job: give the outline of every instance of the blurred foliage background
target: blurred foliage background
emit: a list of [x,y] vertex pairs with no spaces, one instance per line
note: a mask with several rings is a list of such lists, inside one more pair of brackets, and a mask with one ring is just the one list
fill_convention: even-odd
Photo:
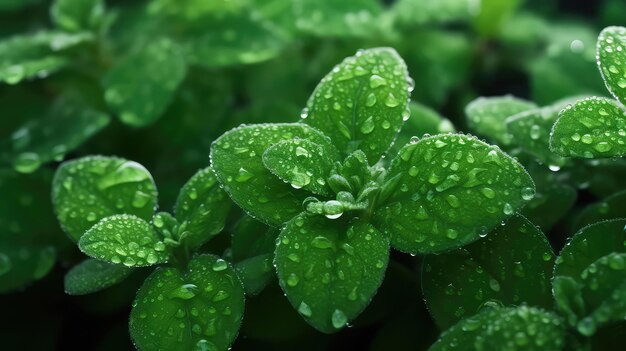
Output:
[[[511,94],[544,106],[569,96],[607,94],[595,63],[595,41],[603,26],[626,24],[626,3],[621,0],[576,1],[536,0],[167,0],[136,1],[94,0],[0,0],[0,294],[2,348],[8,350],[134,350],[127,331],[128,314],[134,295],[147,273],[139,271],[124,283],[93,295],[72,298],[63,293],[63,274],[82,257],[58,227],[49,199],[51,176],[61,160],[92,154],[115,155],[143,163],[156,178],[160,207],[171,209],[179,188],[197,170],[208,165],[210,143],[222,133],[242,123],[295,122],[316,84],[334,65],[364,47],[393,46],[405,60],[414,81],[412,116],[400,137],[456,130],[469,132],[464,109],[475,97]],[[425,350],[439,334],[422,302],[418,270],[421,257],[394,256],[380,292],[353,327],[333,335],[323,335],[310,328],[290,306],[275,282],[259,295],[248,300],[243,325],[233,350]],[[540,205],[525,213],[543,227],[558,252],[574,225],[571,218],[544,219]],[[605,166],[617,176],[596,180],[596,187],[578,192],[577,209],[615,191],[613,184],[626,170],[614,162]],[[576,200],[576,191],[559,186],[560,178],[555,174],[535,179],[540,189],[543,181],[569,208]],[[219,253],[227,244],[216,241],[209,249]],[[525,163],[533,174],[534,163]],[[233,224],[241,213],[233,213]]]

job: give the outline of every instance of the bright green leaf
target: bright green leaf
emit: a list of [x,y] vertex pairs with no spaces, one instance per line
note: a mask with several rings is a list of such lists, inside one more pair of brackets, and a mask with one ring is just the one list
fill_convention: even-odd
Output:
[[62,29],[70,32],[74,32],[84,30],[94,29],[102,19],[104,12],[104,0],[55,0],[50,9],[52,19],[55,24]]
[[443,333],[437,342],[430,347],[428,351],[493,350],[556,351],[563,350],[565,334],[562,321],[556,314],[535,307],[519,306],[521,307],[497,308],[493,309],[487,308],[475,315],[461,321]]
[[196,248],[200,246],[223,229],[225,221],[230,209],[231,202],[219,183],[211,167],[208,167],[197,172],[181,189],[175,205],[174,211],[177,219],[185,231],[189,232],[186,240],[191,248]]
[[275,255],[275,263],[280,285],[294,308],[315,328],[326,333],[332,333],[346,326],[346,324],[358,316],[369,303],[382,281],[389,257],[389,243],[387,238],[368,223],[359,220],[349,223],[341,219],[330,220],[323,217],[302,214],[289,221],[278,237]]
[[607,88],[615,98],[619,100],[624,105],[626,105],[626,51],[623,50],[626,46],[626,27],[611,26],[604,29],[600,34],[597,41],[597,61],[600,72]]
[[537,108],[537,105],[532,102],[508,95],[505,96],[491,97],[481,97],[474,100],[466,106],[465,111],[470,128],[479,134],[497,142],[507,145],[511,143],[511,138],[506,129],[506,119],[521,112]]
[[304,122],[318,129],[330,137],[336,147],[346,155],[360,148],[367,156],[370,162],[375,163],[387,151],[408,115],[408,105],[409,93],[413,85],[404,62],[394,50],[389,48],[375,48],[361,51],[354,56],[347,58],[322,79],[311,96],[303,113]]
[[552,250],[544,234],[524,217],[518,215],[510,218],[504,226],[499,226],[484,238],[461,249],[443,254],[426,256],[423,266],[422,277],[423,292],[431,314],[442,329],[446,329],[461,319],[475,314],[484,303],[490,300],[497,300],[506,305],[517,305],[524,304],[551,309],[553,303],[550,282],[554,258]]
[[61,69],[68,65],[69,61],[62,51],[87,41],[91,40],[91,36],[84,33],[71,34],[59,32],[39,32],[35,34],[14,36],[0,42],[0,82],[4,82],[8,84],[17,84],[23,80],[38,77],[44,77]]
[[473,23],[477,32],[483,36],[490,37],[498,35],[504,25],[511,15],[522,2],[521,0],[482,0],[478,3],[474,3],[471,1],[467,1],[468,9],[473,12]]
[[62,160],[67,153],[72,151],[108,125],[111,117],[99,111],[90,108],[73,98],[65,97],[56,101],[47,115],[40,119],[31,120],[12,133],[12,157],[15,170],[22,173],[29,173],[35,171],[42,164],[53,160],[58,161]]
[[65,276],[65,280],[64,284],[66,293],[72,295],[82,295],[89,294],[103,290],[122,281],[132,273],[133,269],[120,265],[112,264],[89,258],[72,268]]
[[580,212],[575,222],[574,229],[577,230],[588,225],[602,221],[617,218],[626,218],[626,208],[624,205],[626,202],[626,190],[623,190],[612,195],[596,203],[590,204]]
[[131,126],[140,127],[148,125],[156,121],[164,112],[171,101],[178,87],[186,75],[186,64],[182,53],[176,44],[167,39],[160,39],[149,44],[140,50],[133,53],[118,63],[104,76],[103,81],[106,103],[118,114],[121,121]]
[[382,6],[378,1],[372,0],[353,0],[345,1],[323,0],[295,0],[293,6],[296,19],[296,24],[297,28],[304,32],[313,34],[322,37],[360,37],[364,36],[368,37],[375,33],[379,15],[382,13]]
[[602,158],[620,156],[626,154],[626,112],[620,104],[614,100],[603,98],[592,97],[581,100],[572,105],[568,105],[561,113],[553,128],[550,140],[551,148],[559,155],[589,158]]
[[58,168],[52,186],[52,199],[58,219],[63,229],[74,241],[78,241],[85,231],[90,228],[102,218],[123,213],[135,215],[147,221],[152,218],[157,200],[156,186],[149,172],[142,166],[135,162],[113,157],[90,156],[66,162]]
[[257,295],[261,292],[274,276],[272,266],[272,254],[265,254],[243,260],[235,264],[234,268],[243,284],[246,294],[252,296]]
[[533,181],[520,164],[495,146],[491,146],[471,136],[450,134],[423,138],[402,148],[391,164],[388,177],[400,176],[397,192],[374,214],[377,227],[390,235],[392,245],[398,250],[414,253],[436,252],[462,246],[475,240],[518,210],[535,195],[535,189]]
[[175,268],[161,267],[149,276],[139,290],[130,317],[130,333],[138,349],[142,351],[173,350],[227,350],[236,337],[242,320],[244,305],[244,290],[232,267],[225,261],[215,256],[203,255],[192,259],[186,271],[182,272]]
[[168,262],[169,255],[165,250],[165,246],[149,223],[133,215],[122,214],[104,218],[87,231],[80,239],[79,244],[81,251],[90,256],[100,260],[115,264],[122,264],[128,267],[135,267],[148,266]]
[[335,148],[330,149],[324,146],[305,139],[297,139],[285,140],[273,145],[266,149],[263,155],[263,163],[274,174],[297,189],[302,188],[316,194],[329,196],[331,191],[326,183],[326,179],[330,176],[332,170],[335,162],[339,161],[339,155]]
[[330,151],[333,147],[328,138],[313,128],[303,124],[267,124],[238,127],[224,134],[214,142],[211,148],[211,155],[212,165],[219,180],[224,185],[224,189],[236,203],[250,215],[268,224],[277,226],[289,220],[302,211],[302,202],[307,196],[306,192],[298,190],[287,184],[270,172],[263,163],[262,156],[269,147],[282,141],[296,138],[307,139],[322,146]]

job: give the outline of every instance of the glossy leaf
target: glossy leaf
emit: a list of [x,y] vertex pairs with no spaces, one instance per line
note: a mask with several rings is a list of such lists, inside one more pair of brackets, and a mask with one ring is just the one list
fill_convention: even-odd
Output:
[[363,221],[346,222],[341,219],[330,220],[323,217],[301,214],[290,221],[282,231],[277,242],[275,254],[275,265],[280,284],[290,302],[309,324],[320,331],[327,333],[332,333],[346,326],[346,324],[358,316],[369,303],[382,281],[389,257],[389,246],[388,239],[371,225]]
[[329,150],[323,146],[305,139],[297,139],[285,140],[273,145],[266,149],[263,155],[263,163],[270,171],[285,182],[291,184],[295,189],[302,188],[316,194],[329,196],[331,191],[326,182],[334,167],[334,163],[339,161],[338,154],[334,148]]
[[143,351],[168,350],[227,350],[236,337],[241,323],[244,307],[244,290],[233,269],[227,262],[213,255],[202,255],[192,259],[186,271],[181,271],[175,268],[165,267],[157,268],[146,280],[138,292],[130,317],[130,333],[137,348]]
[[487,308],[472,317],[463,320],[456,324],[441,335],[438,341],[429,348],[430,351],[461,350],[510,350],[541,351],[559,351],[563,349],[565,334],[562,321],[556,314],[534,307],[520,306],[522,307],[497,308],[493,309]]
[[175,92],[186,75],[186,64],[182,53],[176,44],[166,38],[150,43],[144,48],[131,54],[123,60],[117,63],[103,78],[103,83],[105,90],[105,99],[110,108],[116,112],[122,122],[135,127],[141,127],[151,124],[161,116],[173,98]]
[[304,124],[260,124],[262,125],[242,126],[234,129],[224,134],[214,142],[211,148],[211,155],[212,165],[219,180],[232,199],[236,203],[250,215],[268,224],[277,226],[289,220],[302,211],[302,201],[308,196],[306,192],[294,188],[277,177],[268,170],[263,163],[262,156],[269,147],[282,141],[296,138],[305,139],[321,145],[327,150],[332,150],[333,146],[328,138],[316,130]]
[[588,158],[600,158],[620,156],[626,153],[626,111],[614,100],[603,98],[593,97],[581,100],[572,105],[568,105],[561,113],[553,128],[550,141],[552,150],[561,155]]
[[43,163],[62,160],[67,153],[72,151],[108,125],[110,121],[110,117],[102,112],[92,109],[75,99],[67,97],[57,100],[46,116],[40,119],[31,120],[12,133],[12,155],[14,170],[23,173],[31,173],[40,167]]
[[190,248],[196,248],[200,246],[222,230],[231,206],[231,202],[227,195],[221,187],[211,167],[207,167],[197,172],[180,190],[174,209],[175,214],[178,221],[184,229],[189,232],[186,240]]
[[626,53],[623,48],[626,47],[626,28],[618,26],[611,26],[604,29],[600,34],[597,41],[597,60],[599,69],[606,86],[613,96],[620,101],[622,105],[626,105]]
[[408,106],[409,93],[412,87],[405,63],[392,48],[375,48],[361,51],[354,56],[347,58],[324,77],[310,97],[303,115],[305,123],[318,129],[331,138],[334,144],[344,155],[361,148],[371,163],[375,163],[389,148],[403,123],[403,119],[408,118]]
[[52,200],[57,217],[63,229],[74,241],[78,241],[84,233],[101,219],[116,214],[132,214],[147,221],[152,218],[157,200],[156,186],[149,172],[138,163],[119,158],[96,156],[90,156],[66,162],[58,168],[52,186]]
[[89,258],[77,265],[67,272],[64,283],[65,292],[70,295],[82,295],[94,293],[105,289],[121,282],[133,272],[133,269],[120,265],[112,264]]
[[439,326],[444,330],[462,319],[476,313],[485,302],[492,300],[497,300],[508,306],[525,304],[550,309],[553,304],[550,281],[554,259],[554,254],[544,234],[524,217],[518,215],[510,218],[504,226],[497,227],[484,238],[461,249],[438,255],[431,255],[426,257],[423,265],[422,282],[425,299],[432,315]]
[[102,19],[104,11],[104,0],[55,0],[51,7],[50,11],[53,22],[62,29],[67,31],[74,32],[84,30],[94,29]]
[[246,259],[236,263],[234,267],[247,295],[255,296],[259,294],[266,286],[274,276],[272,266],[272,254],[265,254]]
[[0,82],[11,84],[16,84],[25,79],[29,79],[37,77],[43,77],[55,72],[67,66],[69,62],[63,51],[67,49],[87,41],[91,40],[91,36],[83,33],[70,34],[59,32],[39,32],[35,34],[14,36],[0,42]]
[[135,216],[122,214],[110,216],[101,220],[91,228],[80,238],[79,247],[84,253],[94,258],[114,264],[122,264],[128,267],[134,267],[149,266],[167,262],[170,254],[165,251],[165,246],[149,223]]
[[392,162],[389,171],[388,178],[399,177],[397,192],[376,211],[374,219],[377,227],[390,236],[393,247],[404,252],[419,253],[436,252],[462,246],[475,240],[518,210],[535,195],[535,189],[533,181],[520,164],[498,148],[482,142],[471,136],[450,134],[423,138],[417,142],[406,145]]
[[322,0],[296,0],[293,5],[297,28],[303,32],[310,33],[322,37],[353,37],[370,36],[376,32],[376,27],[375,25],[378,21],[378,17],[382,12],[382,7],[376,0],[356,0],[344,1]]
[[537,105],[532,102],[508,95],[505,96],[491,97],[481,97],[474,100],[466,106],[465,111],[470,128],[479,134],[497,142],[507,145],[511,143],[511,135],[508,134],[506,127],[506,119],[521,112],[537,108]]
[[581,211],[576,219],[574,227],[577,230],[591,224],[606,220],[617,218],[626,218],[626,208],[624,204],[626,200],[626,190],[616,193],[598,202],[589,205]]

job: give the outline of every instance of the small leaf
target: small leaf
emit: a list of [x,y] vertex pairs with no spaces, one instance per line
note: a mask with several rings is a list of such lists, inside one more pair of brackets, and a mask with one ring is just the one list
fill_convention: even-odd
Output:
[[378,17],[383,11],[382,7],[376,0],[358,0],[344,1],[322,0],[296,0],[293,5],[296,23],[297,28],[304,32],[313,34],[320,37],[369,37],[376,33],[376,28],[375,24],[379,22]]
[[563,349],[565,336],[565,332],[562,321],[556,314],[534,307],[521,306],[519,307],[497,308],[493,309],[487,308],[475,315],[461,321],[443,333],[437,342],[430,347],[428,351],[465,350],[500,350],[509,349],[531,351],[559,351]]
[[329,150],[320,145],[305,139],[300,139],[299,138],[279,142],[266,149],[263,155],[263,163],[274,174],[297,189],[302,188],[316,194],[329,196],[331,191],[326,182],[326,181],[334,167],[334,163],[339,160],[338,152],[334,148]]
[[230,200],[220,185],[211,167],[200,170],[181,188],[174,209],[176,218],[183,228],[189,232],[186,239],[190,248],[196,248],[200,246],[222,230],[231,205]]
[[521,112],[537,108],[537,105],[532,102],[508,95],[505,96],[491,97],[481,97],[474,100],[466,106],[465,111],[470,128],[479,134],[503,145],[510,145],[512,136],[508,134],[506,128],[506,119]]
[[432,316],[442,329],[446,329],[461,319],[477,312],[484,303],[490,300],[496,300],[508,305],[517,305],[524,304],[550,309],[553,304],[550,281],[554,259],[554,254],[544,234],[524,217],[517,215],[510,218],[504,226],[499,226],[484,238],[461,249],[444,254],[427,256],[423,264],[422,279],[424,296]]
[[236,337],[242,320],[244,305],[244,290],[235,273],[228,263],[215,256],[203,255],[192,259],[186,271],[165,267],[157,268],[146,280],[138,292],[130,317],[130,333],[137,348],[142,351],[171,350],[227,350]]
[[479,238],[519,209],[535,195],[535,189],[533,181],[520,164],[498,148],[482,142],[471,136],[461,135],[441,135],[422,139],[403,147],[391,164],[388,177],[400,176],[398,190],[394,195],[377,209],[374,219],[377,227],[390,236],[393,247],[404,252],[419,253],[436,252],[462,246]]
[[604,98],[592,97],[577,102],[573,105],[569,105],[561,111],[559,118],[554,125],[549,143],[553,151],[564,156],[591,158],[602,158],[620,156],[626,154],[626,111],[614,100]]
[[182,53],[175,43],[167,39],[160,39],[149,44],[144,48],[131,54],[107,72],[103,79],[103,83],[105,91],[105,99],[110,108],[118,113],[121,121],[135,127],[142,127],[153,123],[162,115],[172,99],[178,87],[186,75],[186,65]]
[[556,307],[566,318],[569,325],[575,327],[578,320],[578,316],[584,314],[584,302],[582,296],[582,284],[570,277],[566,276],[557,276],[552,280],[554,299],[556,303]]
[[70,295],[82,295],[89,294],[100,291],[119,283],[128,277],[133,271],[132,269],[121,265],[115,265],[89,258],[72,268],[65,276],[65,292]]
[[51,7],[50,11],[53,22],[60,28],[67,31],[72,32],[83,30],[95,29],[104,16],[104,0],[55,0]]
[[596,203],[590,204],[581,211],[575,221],[574,228],[577,230],[591,224],[616,218],[626,218],[626,208],[623,203],[626,203],[626,190],[623,190],[612,195]]
[[122,214],[110,216],[101,220],[90,229],[80,238],[79,247],[84,253],[97,259],[115,264],[122,264],[128,267],[136,267],[149,266],[167,262],[169,255],[165,250],[165,246],[149,223],[135,216]]
[[243,284],[246,294],[253,296],[257,295],[264,289],[274,276],[272,266],[272,254],[265,254],[246,259],[236,263],[234,268]]
[[275,241],[279,231],[275,228],[269,227],[261,222],[249,216],[243,216],[236,224],[233,230],[232,235],[231,248],[233,260],[237,262],[265,254],[273,253],[275,246]]
[[141,165],[135,162],[113,157],[90,156],[63,163],[57,170],[52,186],[52,200],[57,217],[63,229],[74,241],[78,241],[85,232],[101,219],[112,215],[125,213],[134,215],[147,221],[152,218],[156,204],[157,198],[156,186],[150,173]]
[[70,97],[62,97],[56,101],[46,116],[42,118],[31,120],[12,133],[12,157],[15,170],[22,173],[31,173],[37,169],[44,163],[54,160],[61,161],[67,153],[72,151],[108,125],[110,121],[110,117],[102,112],[91,109],[82,102]]
[[305,139],[320,145],[327,150],[332,150],[333,146],[328,138],[316,130],[306,125],[293,123],[295,124],[267,124],[238,127],[224,134],[213,143],[211,149],[211,155],[212,165],[219,180],[232,199],[236,203],[250,215],[270,225],[277,226],[289,220],[302,211],[302,201],[308,196],[306,192],[294,188],[277,177],[268,170],[263,163],[262,156],[269,147],[282,141],[296,138]]
[[77,45],[92,40],[91,34],[81,33],[71,34],[60,32],[47,32],[43,31],[30,35],[20,35],[11,37],[0,42],[0,76],[0,82],[4,82],[8,84],[16,84],[25,79],[29,79],[37,77],[44,77],[61,69],[68,65],[69,61],[63,51]]
[[620,101],[622,105],[626,105],[626,63],[626,53],[623,49],[626,45],[626,28],[617,26],[611,26],[604,29],[600,34],[598,38],[596,47],[597,53],[597,61],[600,72],[607,88],[616,99]]
[[364,151],[370,162],[375,163],[387,151],[408,115],[408,106],[409,93],[412,87],[405,63],[392,48],[375,48],[357,52],[355,56],[347,58],[322,79],[309,99],[305,112],[303,112],[304,122],[318,129],[331,138],[335,146],[346,155],[358,149]]
[[350,223],[341,220],[330,220],[320,216],[301,214],[290,221],[282,231],[277,242],[275,257],[276,269],[280,284],[291,304],[314,328],[326,333],[332,333],[346,326],[346,324],[358,316],[369,303],[382,281],[389,257],[389,244],[387,239],[371,225],[363,221],[357,221]]

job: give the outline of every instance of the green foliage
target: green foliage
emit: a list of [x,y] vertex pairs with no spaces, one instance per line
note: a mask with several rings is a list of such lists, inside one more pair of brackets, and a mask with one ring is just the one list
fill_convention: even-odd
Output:
[[121,282],[133,272],[133,270],[124,266],[115,264],[111,264],[94,259],[89,258],[69,270],[65,277],[65,292],[70,295],[81,295],[90,294],[107,288]]
[[88,30],[96,28],[101,20],[104,12],[104,0],[56,0],[51,7],[51,16],[54,23],[60,28],[70,32],[74,32],[84,30]]
[[511,136],[507,133],[506,126],[506,120],[510,117],[537,107],[533,102],[528,101],[511,96],[501,96],[503,97],[478,98],[467,105],[465,112],[468,118],[468,123],[472,129],[491,140],[507,145],[511,142]]

